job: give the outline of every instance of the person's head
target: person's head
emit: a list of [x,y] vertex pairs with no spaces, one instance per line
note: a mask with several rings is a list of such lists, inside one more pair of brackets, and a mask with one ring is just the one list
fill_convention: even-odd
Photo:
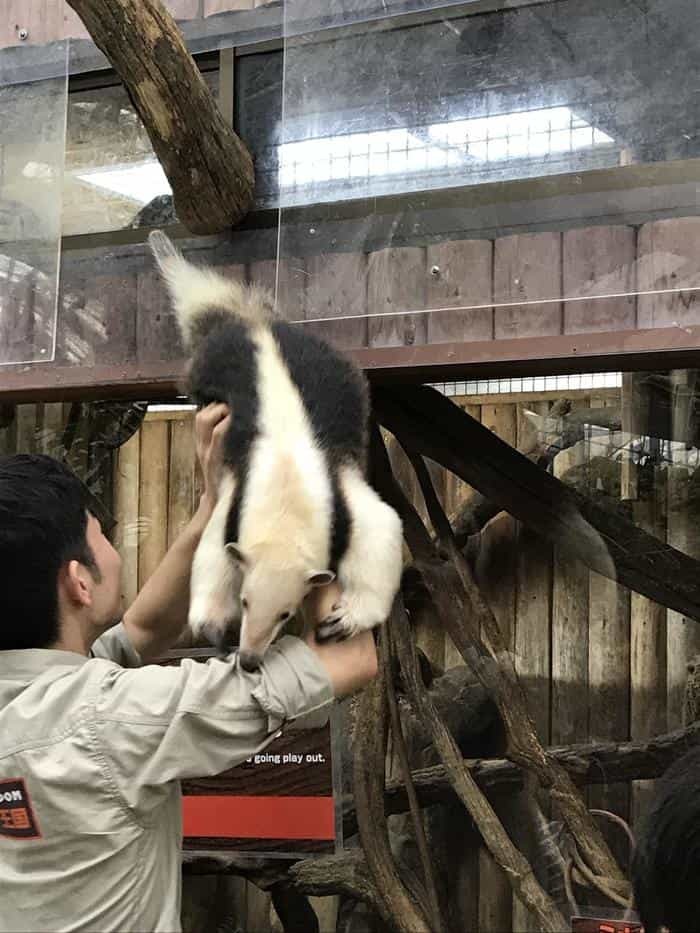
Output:
[[119,614],[121,559],[102,533],[99,523],[87,510],[85,487],[66,466],[47,456],[18,454],[0,459],[0,650],[47,647],[66,637],[65,626],[77,625],[86,647],[117,619]]
[[639,831],[632,866],[632,878],[636,906],[646,933],[667,929],[674,933],[698,933],[700,929],[700,912],[698,886],[700,875],[700,747],[696,747],[673,764],[657,783],[652,801]]

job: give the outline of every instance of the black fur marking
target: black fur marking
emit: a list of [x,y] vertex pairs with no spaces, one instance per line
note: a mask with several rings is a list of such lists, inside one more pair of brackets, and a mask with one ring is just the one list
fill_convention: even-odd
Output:
[[333,506],[332,521],[332,532],[330,554],[330,570],[337,574],[339,564],[349,545],[351,525],[351,516],[338,481],[337,471],[333,470],[332,475]]
[[225,402],[232,408],[233,416],[226,442],[225,459],[234,471],[237,483],[232,508],[227,521],[226,542],[237,540],[241,500],[248,473],[251,448],[258,431],[257,424],[259,405],[257,386],[256,346],[250,338],[248,326],[234,317],[229,312],[213,309],[201,318],[198,327],[198,340],[189,378],[190,393],[196,404],[202,406],[212,402]]
[[336,352],[330,345],[304,330],[304,325],[291,325],[283,321],[273,322],[271,329],[290,374],[301,395],[320,448],[327,453],[331,470],[348,461],[363,465],[367,441],[368,393],[364,377],[347,359]]
[[632,880],[637,908],[646,932],[655,933],[662,926],[669,928],[673,933],[700,931],[700,913],[697,888],[700,871],[700,747],[695,747],[671,766],[657,783],[652,801],[637,835],[637,844],[632,863]]

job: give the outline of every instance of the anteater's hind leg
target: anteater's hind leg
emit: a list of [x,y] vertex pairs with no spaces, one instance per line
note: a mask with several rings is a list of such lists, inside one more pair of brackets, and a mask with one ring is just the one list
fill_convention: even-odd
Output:
[[342,597],[332,613],[322,622],[317,631],[318,640],[341,639],[383,623],[389,615],[394,597],[399,587],[402,569],[402,529],[401,522],[396,512],[380,499],[376,492],[368,485],[358,468],[348,466],[341,468],[339,475],[340,488],[350,514],[351,524],[349,545],[339,564],[338,580],[342,590]]

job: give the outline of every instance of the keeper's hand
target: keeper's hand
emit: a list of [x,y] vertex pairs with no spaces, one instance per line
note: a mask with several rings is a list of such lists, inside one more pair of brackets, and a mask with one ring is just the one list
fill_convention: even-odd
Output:
[[202,499],[213,506],[217,500],[224,462],[224,439],[231,423],[230,407],[222,403],[211,403],[198,412],[195,419],[195,437],[197,457],[202,470],[204,485]]
[[332,610],[342,591],[336,581],[326,586],[315,588],[306,600],[305,613],[310,622],[304,636],[304,640],[325,668],[333,687],[335,696],[339,698],[354,693],[369,684],[376,675],[378,668],[376,648],[372,631],[366,631],[340,642],[317,643],[315,637],[315,628]]

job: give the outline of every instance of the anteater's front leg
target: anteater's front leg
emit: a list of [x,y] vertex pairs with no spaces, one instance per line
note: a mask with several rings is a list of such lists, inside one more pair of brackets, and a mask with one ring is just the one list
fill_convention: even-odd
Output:
[[384,502],[367,483],[358,468],[349,466],[342,468],[339,474],[340,488],[351,518],[350,537],[348,547],[339,564],[338,579],[343,594],[334,610],[319,626],[317,637],[321,640],[345,638],[383,623],[389,615],[393,601],[400,584],[402,568],[402,524],[396,512]]

